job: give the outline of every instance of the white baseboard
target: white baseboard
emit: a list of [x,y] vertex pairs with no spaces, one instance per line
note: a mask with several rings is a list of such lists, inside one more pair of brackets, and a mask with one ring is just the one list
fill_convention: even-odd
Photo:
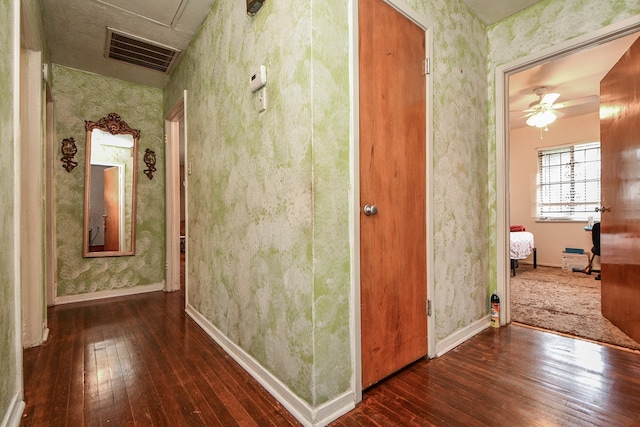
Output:
[[150,292],[159,291],[164,289],[164,282],[154,284],[138,286],[127,288],[116,289],[89,293],[56,297],[54,304],[56,305],[80,302],[123,296]]
[[321,405],[314,407],[293,393],[285,384],[266,369],[256,360],[244,350],[229,339],[208,320],[191,305],[187,305],[186,312],[204,331],[271,394],[296,418],[304,425],[309,427],[324,426],[349,411],[355,407],[355,394],[352,390],[348,391]]
[[[318,427],[327,425],[331,422],[355,408],[355,395],[353,391],[348,391],[325,403],[314,408],[310,407],[311,413],[310,420],[303,420],[294,414],[299,421],[306,425]],[[278,400],[282,402],[278,397],[274,395]]]
[[481,332],[490,326],[490,316],[488,315],[455,332],[436,344],[436,356],[439,357]]
[[20,393],[15,393],[10,404],[2,422],[1,427],[19,427],[24,409],[25,407],[25,403],[22,399]]

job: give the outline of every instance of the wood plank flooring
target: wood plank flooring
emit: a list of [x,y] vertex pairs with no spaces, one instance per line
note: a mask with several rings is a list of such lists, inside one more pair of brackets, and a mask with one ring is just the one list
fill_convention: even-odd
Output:
[[[45,345],[24,351],[25,393],[26,406],[22,426],[295,426],[300,425],[276,400],[216,345],[184,312],[181,293],[153,293],[54,307],[49,310],[50,337]],[[640,354],[513,325],[498,330],[488,329],[440,358],[420,361],[366,391],[359,407],[330,424],[336,427],[359,426],[424,426],[435,425],[496,426],[535,426],[580,425],[623,426],[640,425]]]
[[22,422],[23,426],[246,426],[298,426],[297,420],[202,331],[183,311],[183,297],[179,292],[171,293],[156,292],[101,301],[57,306],[49,309],[50,338],[42,347],[24,350],[24,361],[26,406]]
[[362,402],[356,410],[338,419],[332,426],[478,426],[640,426],[640,357],[639,353],[567,337],[518,325],[512,325],[498,329],[488,329],[440,358],[415,363],[364,394]]

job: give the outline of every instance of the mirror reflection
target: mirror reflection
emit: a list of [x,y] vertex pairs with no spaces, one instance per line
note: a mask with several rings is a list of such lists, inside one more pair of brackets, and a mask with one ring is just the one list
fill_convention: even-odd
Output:
[[87,134],[86,149],[83,257],[92,257],[135,255],[136,184],[137,180],[136,165],[139,131],[131,128],[114,112],[96,122],[84,121]]

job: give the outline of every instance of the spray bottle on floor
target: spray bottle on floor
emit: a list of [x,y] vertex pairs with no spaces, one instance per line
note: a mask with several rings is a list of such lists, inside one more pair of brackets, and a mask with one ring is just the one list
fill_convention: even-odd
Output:
[[491,311],[490,320],[491,326],[495,328],[500,328],[499,310],[500,312],[500,300],[497,294],[493,293],[490,300],[491,302]]

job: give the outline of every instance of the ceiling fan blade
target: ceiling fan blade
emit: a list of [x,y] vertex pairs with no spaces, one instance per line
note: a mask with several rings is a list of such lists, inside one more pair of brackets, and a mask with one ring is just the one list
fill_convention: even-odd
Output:
[[555,93],[547,93],[546,95],[545,93],[540,101],[541,106],[542,105],[551,105],[557,100],[560,95],[561,94]]
[[585,104],[595,103],[599,103],[599,95],[592,95],[590,96],[583,97],[563,102],[553,105],[553,109],[558,109],[572,107]]
[[517,120],[525,118],[534,113],[528,114],[526,115],[521,112],[523,111],[510,111],[509,114],[509,119],[512,120]]

